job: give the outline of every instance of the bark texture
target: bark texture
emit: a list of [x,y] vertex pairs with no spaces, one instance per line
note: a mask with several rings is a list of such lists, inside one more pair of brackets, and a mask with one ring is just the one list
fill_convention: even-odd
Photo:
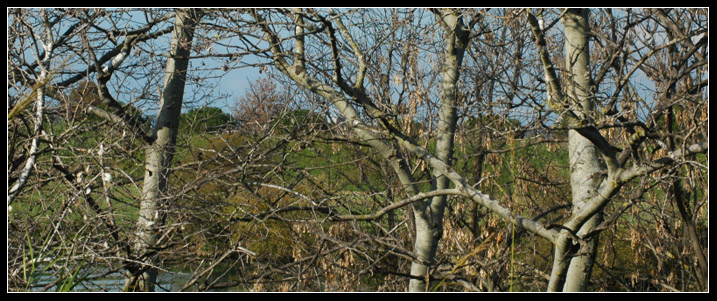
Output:
[[[452,11],[444,11],[440,17],[446,31],[446,43],[444,67],[441,76],[441,102],[438,125],[438,137],[436,147],[436,157],[448,165],[452,165],[455,132],[457,119],[456,112],[456,88],[465,51],[468,44],[469,36],[468,31],[461,17]],[[409,285],[409,291],[426,291],[426,285],[425,278],[436,254],[437,247],[443,231],[443,220],[447,195],[441,195],[417,203],[413,206],[416,230],[416,236],[414,251],[419,258],[411,264],[411,275],[416,278],[411,279]],[[449,188],[449,180],[439,169],[433,169],[434,185],[433,190],[441,190]]]
[[162,207],[168,202],[167,185],[170,164],[172,160],[176,141],[192,41],[195,29],[202,12],[194,9],[177,10],[174,29],[170,47],[170,55],[167,61],[166,70],[159,111],[153,131],[153,142],[146,150],[144,182],[138,222],[138,228],[134,245],[134,253],[137,261],[143,262],[142,266],[134,271],[130,271],[126,290],[137,291],[154,291],[156,283],[157,271],[153,264],[158,242],[157,234],[163,223],[165,214]]
[[[574,112],[577,117],[582,120],[590,120],[595,106],[593,99],[590,75],[590,66],[588,34],[589,30],[589,9],[569,9],[563,17],[563,23],[565,27],[565,62],[568,73],[566,86],[567,90],[568,102],[577,108]],[[600,162],[600,154],[597,148],[591,141],[575,130],[569,130],[568,144],[570,171],[570,182],[572,193],[573,215],[581,213],[589,200],[596,195],[601,178],[597,176],[604,170]],[[564,237],[556,246],[555,263],[553,273],[549,286],[549,290],[578,291],[584,291],[588,284],[597,248],[598,236],[596,235],[579,242]],[[579,237],[583,237],[601,222],[603,215],[599,212],[590,217],[579,229],[571,229]]]

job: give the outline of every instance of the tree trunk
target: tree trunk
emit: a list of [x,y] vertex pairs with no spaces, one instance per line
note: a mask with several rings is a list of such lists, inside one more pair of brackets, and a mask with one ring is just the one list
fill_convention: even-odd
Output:
[[[469,40],[469,36],[461,17],[452,11],[444,11],[441,16],[445,25],[446,36],[445,64],[442,71],[441,86],[441,105],[439,114],[438,129],[439,130],[436,148],[436,157],[451,167],[454,148],[454,138],[457,119],[456,112],[456,85],[458,81],[463,58]],[[443,230],[443,217],[446,204],[446,196],[442,195],[416,203],[413,207],[415,220],[416,236],[414,250],[418,258],[411,264],[411,275],[418,278],[411,278],[409,285],[409,291],[423,291],[427,289],[425,280],[429,266],[433,263],[436,252]],[[434,169],[432,173],[434,178],[434,190],[447,189],[450,184],[449,179],[443,175],[440,170]]]
[[189,60],[190,50],[195,28],[201,16],[201,11],[192,9],[177,11],[172,40],[170,46],[170,56],[167,62],[164,86],[160,100],[160,106],[153,132],[153,143],[149,145],[146,151],[144,183],[138,221],[138,229],[134,246],[135,258],[143,263],[142,267],[130,272],[126,290],[137,291],[154,291],[156,283],[157,271],[154,267],[155,248],[157,243],[157,234],[163,222],[166,211],[162,210],[162,204],[167,202],[167,181],[169,174],[169,167],[172,160],[176,141]]
[[[578,105],[579,110],[574,113],[581,119],[590,119],[595,106],[591,94],[590,65],[588,40],[589,24],[589,9],[569,9],[563,18],[563,23],[565,27],[565,57],[568,74],[567,94],[569,98],[568,102]],[[578,247],[572,239],[561,239],[555,249],[555,259],[553,274],[549,286],[549,290],[582,291],[586,289],[594,261],[598,240],[598,234],[585,239],[586,243],[582,244]],[[570,182],[572,193],[573,214],[581,212],[587,201],[595,194],[601,179],[597,176],[603,169],[599,161],[600,155],[596,146],[589,140],[574,130],[570,130],[568,134],[568,144],[570,171]],[[570,229],[577,232],[577,237],[582,237],[588,233],[601,222],[603,216],[599,213],[590,218],[580,229]]]

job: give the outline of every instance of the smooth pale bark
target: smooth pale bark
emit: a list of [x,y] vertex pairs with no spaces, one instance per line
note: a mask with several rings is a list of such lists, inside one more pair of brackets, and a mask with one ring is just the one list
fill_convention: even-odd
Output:
[[[581,119],[589,121],[595,106],[591,94],[590,66],[588,37],[589,27],[589,9],[569,9],[562,18],[565,29],[565,59],[568,72],[567,94],[571,103],[576,103],[579,110],[574,113]],[[563,236],[556,245],[555,250],[554,267],[549,286],[549,290],[582,291],[587,287],[594,261],[598,240],[598,234],[586,239],[577,247],[573,241]],[[587,138],[574,130],[569,130],[568,144],[570,171],[570,182],[572,193],[573,214],[581,213],[590,199],[596,195],[601,178],[597,176],[603,169],[599,160],[600,154],[596,146]],[[598,211],[578,229],[574,229],[578,237],[583,237],[602,221],[602,214]]]
[[[8,114],[8,123],[14,115],[18,114],[34,100],[35,104],[34,124],[33,137],[27,159],[18,179],[12,187],[8,189],[7,206],[9,207],[25,185],[34,167],[38,154],[43,125],[45,107],[45,93],[46,87],[52,79],[52,75],[49,71],[50,65],[50,61],[53,56],[53,43],[49,41],[41,44],[45,52],[41,60],[39,65],[41,69],[40,75],[32,89],[32,93],[16,104]],[[45,33],[47,38],[51,39],[53,35],[48,26]],[[43,17],[46,12],[42,11]]]
[[[34,87],[32,94],[26,98],[29,105],[34,95],[35,104],[34,125],[33,136],[30,149],[28,154],[28,158],[17,180],[13,186],[8,189],[7,204],[8,208],[13,201],[19,194],[22,189],[25,185],[35,164],[37,158],[44,118],[45,90],[44,84]],[[43,69],[37,83],[43,83],[47,82],[48,72]],[[18,103],[16,106],[22,109]],[[9,121],[12,116],[9,113]]]
[[[438,125],[438,138],[436,144],[436,157],[448,165],[452,165],[455,131],[457,119],[456,112],[456,88],[465,51],[468,44],[469,36],[462,19],[455,11],[445,11],[440,17],[446,31],[446,44],[444,65],[441,76],[441,102]],[[411,274],[414,278],[410,280],[409,291],[426,291],[426,285],[425,278],[436,254],[438,244],[443,232],[443,220],[447,195],[439,195],[425,201],[415,203],[413,207],[415,222],[416,235],[414,247],[414,251],[418,258],[411,264]],[[447,189],[450,183],[448,178],[439,170],[433,169],[432,174],[435,179],[433,190],[440,190]]]
[[144,183],[138,221],[138,228],[134,245],[134,252],[137,260],[142,262],[143,266],[132,274],[127,281],[126,290],[139,291],[154,291],[156,283],[157,269],[153,267],[154,248],[157,243],[157,233],[163,222],[164,216],[162,203],[167,202],[167,179],[176,141],[189,60],[190,50],[195,28],[201,15],[200,11],[190,9],[188,10],[178,10],[176,14],[175,25],[170,46],[170,55],[167,61],[164,86],[160,100],[160,106],[153,132],[154,141],[146,150]]

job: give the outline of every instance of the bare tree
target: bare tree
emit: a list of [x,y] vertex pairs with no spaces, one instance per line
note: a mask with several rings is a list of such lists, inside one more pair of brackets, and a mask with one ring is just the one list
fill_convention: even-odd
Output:
[[[382,74],[377,84],[379,102],[372,100],[363,82],[369,69],[364,52],[341,20],[339,16],[332,12],[334,21],[317,13],[311,13],[306,17],[302,11],[294,11],[296,22],[296,40],[294,61],[292,65],[279,55],[283,53],[277,33],[273,31],[260,12],[255,11],[251,13],[269,37],[274,61],[280,71],[306,89],[314,91],[335,105],[346,119],[360,139],[372,146],[390,162],[409,195],[415,195],[419,193],[412,174],[406,162],[394,144],[381,141],[382,134],[370,130],[368,125],[362,123],[353,104],[349,103],[340,93],[347,93],[360,105],[363,110],[391,135],[398,132],[387,115],[392,105],[387,73]],[[451,161],[456,120],[454,103],[456,98],[455,85],[458,79],[459,70],[469,35],[470,25],[463,25],[463,17],[456,12],[446,11],[442,13],[436,12],[438,23],[442,24],[447,33],[446,57],[443,72],[442,108],[439,120],[439,158]],[[417,256],[410,271],[413,278],[409,290],[422,291],[426,289],[425,281],[421,280],[427,276],[427,267],[432,264],[442,230],[445,196],[437,196],[430,200],[413,203],[416,236],[414,251]],[[316,19],[325,30],[331,51],[332,80],[334,87],[328,86],[307,74],[304,31],[304,18]],[[344,40],[353,51],[350,55],[357,59],[354,63],[358,68],[358,74],[346,74],[339,53],[339,39]],[[434,190],[447,190],[447,180],[439,173],[434,173],[435,181]],[[388,52],[389,67],[392,54]],[[405,59],[403,64],[409,63]]]
[[[120,232],[112,203],[117,195],[113,190],[131,186],[133,181],[131,168],[125,169],[122,165],[132,161],[137,142],[144,139],[144,120],[132,104],[123,105],[112,97],[108,85],[112,74],[126,72],[124,64],[132,46],[157,37],[166,32],[155,28],[167,16],[147,14],[147,25],[132,31],[120,32],[100,26],[124,20],[127,12],[83,9],[48,9],[36,10],[14,9],[11,14],[13,33],[8,39],[12,44],[9,60],[10,97],[9,136],[22,135],[22,121],[27,104],[22,96],[24,87],[31,87],[30,95],[41,94],[44,101],[35,105],[35,109],[44,113],[35,125],[47,146],[30,152],[30,160],[41,159],[32,164],[39,173],[29,182],[21,177],[14,195],[23,199],[9,215],[9,246],[13,263],[9,269],[13,275],[18,276],[18,271],[28,271],[29,266],[53,270],[59,278],[45,289],[57,284],[58,289],[69,289],[72,283],[70,275],[79,273],[84,263],[98,261],[111,256],[126,258],[126,241]],[[15,175],[21,152],[11,151],[7,173]],[[30,286],[37,280],[33,273],[27,273],[24,279],[10,278]],[[36,53],[52,58],[55,63],[44,62],[25,49],[34,49]],[[17,137],[8,140],[9,148],[20,151]],[[23,219],[34,214],[41,223],[25,224]],[[42,195],[40,203],[28,202],[31,194]],[[34,74],[48,70],[45,80],[38,81]],[[97,82],[85,81],[93,74],[97,75]],[[26,192],[22,190],[22,181],[32,189]],[[39,208],[46,208],[41,214],[31,213]],[[100,135],[98,129],[108,130],[108,135]],[[126,90],[124,96],[131,97],[131,90]],[[58,268],[57,262],[63,262],[64,268]],[[13,199],[8,197],[9,210]],[[57,281],[68,281],[60,286]],[[28,256],[34,260],[27,264]],[[124,162],[114,158],[126,158]],[[115,180],[110,179],[114,172]]]
[[[573,212],[568,222],[564,223],[556,244],[554,264],[549,290],[584,290],[587,286],[593,265],[603,207],[613,199],[623,186],[633,179],[646,176],[657,169],[675,164],[675,158],[706,151],[708,146],[708,141],[697,142],[681,149],[666,148],[666,157],[652,162],[642,160],[634,153],[647,137],[654,139],[659,143],[664,137],[654,132],[655,123],[664,110],[671,106],[665,92],[658,93],[651,103],[655,104],[643,123],[638,120],[631,120],[624,116],[617,116],[621,122],[635,122],[640,128],[627,127],[630,137],[623,142],[623,148],[614,147],[596,126],[606,125],[605,119],[594,110],[599,103],[603,114],[614,117],[618,114],[616,98],[622,93],[622,89],[634,80],[634,71],[651,58],[658,50],[678,41],[673,39],[649,52],[635,63],[628,72],[622,71],[629,66],[627,53],[615,52],[597,74],[597,79],[591,79],[590,49],[587,42],[590,31],[589,19],[591,14],[586,10],[564,10],[561,15],[565,29],[565,55],[566,89],[562,89],[545,43],[545,35],[537,19],[532,15],[527,15],[541,55],[552,108],[567,115],[571,120],[570,140],[583,142],[569,142],[570,147],[577,147],[570,151],[571,156],[588,155],[584,150],[595,149],[589,157],[571,160],[572,180],[573,198]],[[604,84],[604,76],[612,67],[616,69],[618,83],[611,100],[603,103],[594,85]],[[577,181],[587,181],[588,187],[579,188]],[[624,165],[629,159],[636,160],[632,166]],[[616,58],[623,54],[623,63],[616,63]],[[692,46],[691,56],[701,46]],[[629,104],[624,104],[623,110],[630,110]],[[590,164],[589,168],[573,164]],[[623,33],[623,44],[629,34]],[[580,196],[576,192],[594,194]]]
[[199,10],[177,10],[168,61],[167,59],[164,85],[160,99],[160,105],[152,136],[152,145],[147,149],[145,173],[138,223],[138,234],[133,251],[139,259],[147,264],[136,271],[130,270],[131,278],[128,279],[127,290],[154,291],[156,283],[157,271],[152,266],[153,249],[158,243],[157,233],[165,218],[162,208],[164,203],[168,202],[167,195],[167,180],[176,142],[185,84],[187,76],[190,52],[195,29],[203,12]]
[[[179,268],[190,272],[180,290],[240,289],[282,291],[430,290],[460,291],[708,290],[708,126],[708,30],[706,9],[306,9],[14,9],[9,11],[8,216],[8,280],[13,290],[32,289],[45,269],[56,276],[41,289],[69,289],[115,273],[123,273],[127,282],[117,289],[152,290],[161,285],[158,274],[174,275]],[[229,71],[254,66],[267,76],[237,100],[233,117],[204,103],[204,99],[224,99],[216,85]],[[182,108],[201,108],[182,115]],[[204,126],[218,119],[221,127]]]
[[249,89],[249,93],[245,96],[238,99],[236,105],[233,109],[233,114],[242,127],[249,131],[258,131],[260,126],[270,124],[270,121],[275,120],[281,113],[286,104],[281,102],[286,101],[286,97],[282,97],[277,90],[276,85],[272,80],[266,78],[255,81]]
[[[74,273],[94,273],[85,269],[88,262],[103,264],[95,266],[104,274],[138,265],[130,249],[131,231],[127,225],[135,224],[125,218],[138,189],[139,151],[142,144],[157,140],[148,135],[149,121],[139,108],[147,104],[141,101],[153,97],[152,86],[157,85],[158,78],[143,72],[159,65],[155,57],[142,55],[151,47],[137,47],[172,31],[172,27],[158,28],[174,16],[170,11],[158,10],[51,9],[35,10],[13,9],[14,35],[10,38],[13,44],[9,74],[14,91],[11,104],[10,124],[20,125],[16,116],[22,116],[27,105],[20,97],[23,85],[32,88],[31,94],[50,98],[34,108],[48,113],[37,124],[48,146],[41,150],[32,151],[30,159],[43,157],[32,165],[42,171],[32,182],[32,193],[48,197],[37,205],[48,209],[40,224],[26,224],[21,221],[36,205],[27,204],[29,194],[24,195],[22,204],[14,210],[9,223],[13,231],[13,265],[10,270],[17,276],[19,271],[26,271],[29,265],[20,263],[29,256],[36,258],[33,267],[40,265],[57,273],[59,281]],[[25,48],[47,38],[51,47],[40,53],[53,56],[54,63],[45,80],[38,81],[31,75],[44,68]],[[25,176],[21,176],[15,193],[20,193]],[[8,174],[16,174],[16,163],[8,166]],[[20,162],[20,152],[13,152],[12,162]],[[9,133],[23,133],[15,126],[10,126]],[[36,282],[26,278],[18,280],[32,286]],[[142,17],[146,23],[132,23],[133,19]],[[118,101],[114,96],[117,91],[126,103]],[[137,76],[138,81],[128,81],[126,76]],[[57,261],[64,261],[65,268],[58,268]],[[45,32],[41,35],[33,34],[39,28]],[[11,148],[19,150],[20,144],[13,143]],[[48,202],[56,197],[60,202]]]
[[[708,146],[704,141],[679,150],[673,149],[664,159],[651,162],[642,162],[628,167],[624,166],[630,153],[629,148],[615,148],[595,126],[603,126],[602,120],[596,125],[594,90],[590,72],[589,47],[587,42],[589,11],[575,11],[567,10],[560,13],[565,29],[565,66],[563,70],[565,84],[561,83],[557,67],[551,56],[545,40],[545,31],[556,23],[541,21],[528,12],[527,19],[537,43],[537,55],[542,63],[549,104],[552,109],[568,121],[570,141],[582,141],[583,147],[578,146],[578,142],[568,142],[575,148],[571,151],[572,163],[591,164],[589,170],[573,164],[573,211],[570,217],[558,227],[544,224],[515,214],[509,209],[466,183],[465,177],[457,173],[448,161],[420,146],[392,124],[380,103],[374,101],[363,89],[363,80],[368,68],[363,66],[362,53],[349,32],[341,30],[340,18],[335,18],[339,30],[335,31],[332,25],[319,15],[311,14],[324,28],[317,27],[327,33],[327,45],[331,50],[333,62],[326,63],[334,71],[331,80],[334,86],[330,86],[304,73],[306,54],[301,52],[296,53],[291,64],[283,54],[282,41],[271,27],[271,22],[260,12],[253,12],[257,21],[267,34],[277,68],[300,85],[322,96],[335,105],[354,126],[354,130],[367,142],[385,154],[386,159],[398,161],[393,165],[410,195],[418,192],[410,185],[415,182],[407,171],[402,157],[394,157],[397,153],[390,143],[380,143],[380,135],[365,130],[372,127],[362,124],[358,114],[352,105],[357,105],[386,131],[386,135],[405,150],[422,159],[438,174],[446,176],[457,188],[446,193],[459,194],[468,197],[513,223],[552,241],[556,246],[549,290],[585,290],[593,264],[601,218],[601,209],[619,192],[621,187],[633,179],[645,176],[657,169],[673,164],[676,157],[705,151]],[[346,44],[351,47],[357,68],[350,76],[343,71],[347,64],[340,59],[337,32],[343,33]],[[643,131],[636,130],[626,144],[632,148],[650,126],[642,125]],[[295,51],[304,49],[304,34],[298,22]],[[584,155],[586,147],[594,152],[586,159],[577,156]],[[588,187],[580,188],[578,182],[586,181]],[[351,101],[346,100],[343,94],[351,95]],[[386,80],[377,80],[379,85]],[[605,76],[599,72],[600,80]],[[349,77],[356,82],[348,82]]]

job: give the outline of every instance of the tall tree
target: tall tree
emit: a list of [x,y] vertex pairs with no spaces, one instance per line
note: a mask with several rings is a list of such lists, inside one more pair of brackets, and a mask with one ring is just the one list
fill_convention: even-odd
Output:
[[[471,24],[467,25],[464,22],[464,17],[462,12],[451,10],[435,11],[436,16],[444,31],[446,44],[444,52],[444,58],[443,69],[441,73],[440,102],[436,148],[436,157],[452,166],[454,154],[454,145],[455,133],[457,125],[458,85],[463,59],[471,37],[471,27],[477,20],[471,20]],[[418,257],[411,267],[412,278],[409,287],[409,291],[426,291],[425,278],[431,265],[435,263],[434,257],[443,232],[443,221],[447,195],[440,195],[427,200],[416,203],[413,207],[416,224],[416,240],[414,249]],[[433,170],[434,184],[433,190],[443,190],[449,188],[449,180],[439,170]]]
[[[91,250],[101,257],[108,256],[126,259],[129,255],[120,219],[116,218],[116,207],[111,204],[134,182],[132,165],[138,141],[146,141],[144,118],[135,106],[117,101],[112,95],[115,89],[123,90],[121,96],[131,100],[133,95],[147,95],[132,89],[142,89],[142,82],[129,89],[122,85],[111,87],[113,76],[131,69],[138,75],[144,67],[152,64],[126,66],[132,47],[168,33],[166,29],[156,29],[170,16],[162,11],[144,11],[145,21],[139,27],[120,31],[116,26],[124,20],[139,16],[140,11],[92,9],[16,9],[11,11],[12,27],[9,73],[12,89],[9,105],[14,115],[24,120],[26,106],[19,96],[23,94],[23,86],[31,87],[30,95],[41,93],[45,101],[33,107],[44,113],[41,131],[46,147],[33,151],[32,158],[41,159],[32,165],[42,171],[32,181],[33,192],[44,197],[40,203],[28,202],[28,194],[23,195],[20,209],[9,221],[9,227],[28,236],[26,241],[15,233],[7,244],[13,248],[13,262],[23,262],[25,248],[31,248],[30,255],[39,258],[56,258],[65,262],[65,268],[52,268],[59,281],[73,269],[80,270],[88,253],[73,256],[70,250]],[[9,137],[24,135],[17,120],[9,120]],[[14,175],[20,152],[11,151],[8,172]],[[43,81],[37,81],[33,75],[47,68],[51,68]],[[32,58],[33,52],[52,57],[53,63]],[[21,222],[28,214],[40,222],[35,225]],[[90,229],[77,231],[78,224],[93,225]],[[33,286],[31,276],[19,281]],[[47,210],[39,215],[31,213],[42,207]],[[13,142],[9,149],[19,150],[19,144]],[[14,265],[12,269],[25,269],[25,265]],[[141,77],[148,82],[152,82],[152,76]],[[41,45],[51,40],[49,49]],[[117,262],[108,264],[108,269],[112,269]],[[121,178],[112,180],[114,172]],[[115,161],[119,153],[123,160]],[[25,192],[17,190],[19,196]],[[96,81],[90,80],[96,74]],[[20,34],[26,29],[28,34]]]
[[[391,94],[377,94],[374,100],[363,88],[366,60],[349,31],[343,28],[339,18],[334,18],[341,31],[337,31],[331,22],[316,14],[308,14],[324,27],[316,32],[326,32],[331,54],[329,66],[333,66],[332,87],[306,74],[304,43],[303,25],[297,21],[295,56],[293,64],[286,60],[280,38],[260,12],[253,12],[255,18],[268,37],[274,61],[279,70],[303,87],[322,96],[339,109],[359,136],[382,153],[387,160],[395,160],[394,168],[409,195],[418,195],[413,176],[409,172],[395,145],[424,161],[438,179],[444,176],[454,185],[455,189],[434,190],[442,193],[462,195],[486,207],[509,222],[548,239],[555,245],[553,265],[548,290],[585,290],[591,273],[600,229],[602,209],[619,192],[621,187],[633,179],[644,176],[671,163],[668,159],[652,164],[647,162],[629,167],[624,167],[629,150],[615,148],[596,126],[595,100],[595,91],[591,82],[590,50],[588,40],[589,10],[565,10],[560,15],[564,23],[565,49],[565,68],[560,78],[556,65],[550,55],[545,33],[555,22],[547,26],[528,11],[527,18],[538,48],[537,55],[542,64],[550,108],[567,120],[568,129],[573,209],[569,218],[561,225],[549,225],[521,215],[467,183],[466,178],[455,170],[448,155],[450,150],[443,147],[450,143],[451,129],[450,111],[452,98],[442,98],[438,132],[439,142],[434,153],[419,145],[388,118],[389,114],[383,103]],[[431,262],[425,254],[432,254],[432,244],[440,237],[437,219],[433,218],[430,226],[420,225],[427,216],[421,216],[421,210],[416,210],[416,247],[416,261],[411,290],[424,287],[416,276],[423,276]],[[354,53],[356,73],[348,75],[344,70],[337,32],[341,32]],[[354,103],[386,132],[381,134],[362,122]],[[707,144],[699,143],[683,151],[675,150],[670,156],[706,151]],[[627,144],[635,144],[644,132],[634,131]],[[384,88],[389,81],[385,72],[376,83]],[[426,202],[415,202],[414,208],[427,209]],[[428,212],[437,213],[441,207],[438,202]],[[391,136],[393,143],[380,138],[385,135]],[[443,83],[451,83],[450,77],[443,77]],[[342,93],[351,96],[351,101],[346,100]],[[567,83],[561,85],[561,78]],[[449,69],[454,65],[447,63]]]
[[[635,130],[628,127],[629,137],[622,142],[625,146],[621,149],[612,145],[596,126],[606,123],[595,110],[596,101],[595,82],[602,84],[607,68],[616,68],[619,74],[624,65],[608,64],[598,72],[598,80],[591,80],[590,49],[588,42],[590,29],[589,20],[590,12],[586,9],[567,9],[560,14],[564,25],[565,47],[565,89],[562,88],[545,42],[545,32],[536,17],[529,13],[528,18],[540,55],[548,89],[548,104],[566,117],[569,125],[569,145],[573,210],[569,219],[561,227],[560,234],[555,237],[554,261],[548,290],[555,291],[563,290],[567,291],[586,290],[594,262],[599,233],[605,228],[602,224],[602,210],[619,192],[621,188],[635,178],[645,177],[655,170],[670,166],[675,163],[672,158],[707,151],[708,142],[702,141],[681,149],[671,149],[666,158],[649,162],[642,161],[634,152],[647,136],[659,141],[664,137],[652,131],[655,121],[669,105],[665,104],[669,100],[660,94],[655,100],[656,105],[647,118],[646,124],[636,122],[643,128]],[[618,85],[615,93],[620,93],[625,83],[639,66],[654,53],[656,48],[641,59]],[[601,105],[603,114],[616,115],[614,100]],[[624,164],[630,159],[635,161],[631,167]],[[669,46],[674,40],[662,46]],[[617,54],[612,58],[613,63]]]
[[[42,274],[33,268],[47,266],[55,280],[39,289],[71,289],[77,273],[127,271],[125,290],[154,290],[158,270],[189,266],[195,272],[182,290],[240,287],[244,290],[553,290],[708,290],[708,26],[706,9],[535,9],[237,9],[19,9],[9,10],[8,171],[8,281],[13,290],[31,289]],[[191,105],[183,98],[185,86],[207,93],[196,99],[224,98],[217,86],[225,74],[240,66],[256,66],[270,78],[245,96],[238,115],[256,127],[214,127],[190,125],[221,111],[217,108],[190,112],[179,122],[180,110]],[[146,115],[156,107],[158,114],[153,128]],[[226,266],[238,276],[224,280]]]
[[[446,205],[446,194],[453,192],[449,187],[449,179],[444,175],[445,169],[433,169],[431,193],[438,195],[423,199],[415,197],[422,196],[411,171],[397,144],[381,137],[400,137],[399,141],[406,142],[407,132],[388,116],[399,113],[392,103],[389,82],[392,52],[388,52],[383,60],[387,65],[369,66],[367,55],[354,38],[351,29],[347,29],[338,14],[332,13],[331,20],[318,14],[295,11],[296,20],[295,53],[293,65],[283,57],[280,39],[261,12],[254,11],[253,15],[269,38],[274,62],[278,69],[301,86],[324,97],[338,109],[359,138],[369,145],[390,162],[408,195],[417,200],[412,205],[415,225],[414,260],[411,266],[409,291],[425,291],[427,287],[426,279],[430,267],[436,263],[434,259],[443,230],[443,218]],[[436,152],[437,159],[450,165],[453,157],[455,131],[458,119],[456,113],[458,98],[457,86],[464,55],[469,43],[472,28],[480,19],[479,13],[457,10],[435,10],[436,22],[445,32],[445,46],[443,52],[440,91]],[[332,86],[325,84],[306,73],[305,32],[304,18],[317,18],[325,29],[331,50]],[[344,39],[351,48],[354,62],[358,67],[354,74],[347,74],[345,64],[341,58],[339,44]],[[372,97],[364,81],[368,71],[372,69],[381,72],[376,84],[381,92]],[[353,102],[370,118],[381,127],[376,129],[363,122]],[[406,71],[414,67],[410,66],[410,52],[406,52],[398,67]],[[343,93],[350,96],[352,101],[347,100]],[[469,18],[468,24],[463,20]]]
[[[569,101],[576,104],[578,108],[576,111],[582,119],[593,119],[595,108],[590,67],[589,38],[590,27],[589,12],[589,9],[568,10],[562,18],[565,29],[565,63],[567,70],[567,89]],[[597,188],[599,177],[595,176],[604,170],[600,163],[598,150],[592,142],[574,130],[569,130],[568,137],[568,148],[570,168],[570,179],[572,194],[573,213],[581,211]],[[564,290],[569,291],[583,291],[588,284],[598,244],[598,234],[587,239],[586,243],[581,245],[576,255],[570,259],[570,265],[567,272]],[[577,231],[577,235],[582,237],[591,232],[602,220],[602,214],[599,212],[594,215]]]
[[155,255],[158,242],[157,234],[164,221],[166,213],[166,207],[171,206],[167,191],[169,169],[174,153],[178,130],[192,42],[197,25],[203,13],[201,9],[179,9],[176,13],[174,29],[170,46],[169,57],[166,64],[164,86],[161,93],[159,110],[152,134],[153,143],[147,148],[145,172],[142,196],[138,221],[138,230],[133,252],[145,265],[134,271],[130,271],[130,276],[127,281],[127,290],[154,291],[157,279],[157,270],[153,264],[153,259]]

